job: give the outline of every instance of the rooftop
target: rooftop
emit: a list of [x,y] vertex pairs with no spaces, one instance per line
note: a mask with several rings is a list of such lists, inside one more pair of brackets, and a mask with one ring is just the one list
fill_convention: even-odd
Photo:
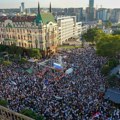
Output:
[[13,16],[15,17],[7,16],[2,16],[0,17],[0,21],[3,22],[8,19],[12,20],[14,22],[32,22],[36,21],[36,23],[43,22],[41,23],[46,24],[50,22],[51,22],[55,23],[55,19],[53,15],[51,14],[53,13],[41,13],[36,16]]
[[14,22],[30,22],[35,21],[33,20],[37,17],[35,16],[13,16],[15,17],[7,16],[2,16],[1,18],[0,16],[0,21],[4,22],[5,20],[9,19],[13,21]]

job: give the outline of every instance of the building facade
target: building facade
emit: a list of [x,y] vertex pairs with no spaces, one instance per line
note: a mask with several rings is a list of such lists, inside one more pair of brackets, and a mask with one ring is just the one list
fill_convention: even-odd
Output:
[[58,38],[59,36],[58,40],[59,38],[59,44],[61,45],[65,42],[69,40],[69,39],[73,37],[75,32],[74,32],[76,24],[76,17],[74,16],[69,16],[67,17],[61,17],[57,18],[58,30],[58,35],[59,33]]
[[68,40],[73,39],[77,39],[75,40],[80,39],[81,35],[86,32],[87,32],[87,31],[89,27],[88,25],[83,25],[83,23],[81,22],[76,22],[76,16],[66,16],[68,17],[63,17],[57,18],[58,30],[58,35],[59,33],[58,37],[59,45],[62,45],[68,41]]
[[42,13],[41,14],[40,9],[38,4],[38,12],[37,16],[25,16],[5,17],[0,17],[0,44],[10,45],[15,44],[16,46],[28,48],[39,48],[40,50],[47,51],[49,50],[55,52],[55,50],[57,46],[57,24],[52,14],[53,13]]

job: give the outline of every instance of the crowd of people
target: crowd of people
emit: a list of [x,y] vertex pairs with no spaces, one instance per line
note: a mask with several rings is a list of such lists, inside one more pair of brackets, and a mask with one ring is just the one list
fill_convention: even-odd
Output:
[[[105,85],[105,77],[101,74],[100,69],[102,65],[106,63],[107,59],[96,55],[94,48],[88,46],[84,48],[73,49],[68,51],[64,50],[60,53],[63,57],[62,61],[64,65],[63,70],[55,70],[46,66],[39,66],[35,63],[27,63],[24,67],[29,68],[31,65],[34,71],[32,74],[27,73],[19,64],[14,63],[10,66],[6,67],[2,65],[0,67],[0,99],[6,99],[8,102],[8,107],[14,111],[19,112],[24,109],[30,109],[34,111],[39,114],[43,115],[46,120],[120,120],[120,110],[111,104],[108,100],[104,100],[103,95],[100,94],[100,85]],[[74,69],[73,72],[69,74],[65,74],[65,71],[70,68]]]

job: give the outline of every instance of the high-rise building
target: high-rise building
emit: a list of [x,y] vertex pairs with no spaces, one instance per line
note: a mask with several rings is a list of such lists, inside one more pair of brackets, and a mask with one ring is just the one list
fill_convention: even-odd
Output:
[[108,21],[110,20],[111,12],[111,10],[109,9],[103,8],[101,8],[97,10],[97,18],[98,20],[102,20],[103,22]]
[[113,9],[111,13],[111,17],[110,20],[115,23],[120,23],[120,9],[119,8],[117,9]]
[[25,12],[25,5],[23,1],[21,4],[21,12]]
[[75,8],[75,15],[73,16],[76,16],[76,21],[79,22],[83,20],[83,8]]
[[90,21],[94,20],[94,0],[89,0],[89,19]]
[[68,8],[68,16],[75,16],[75,8]]

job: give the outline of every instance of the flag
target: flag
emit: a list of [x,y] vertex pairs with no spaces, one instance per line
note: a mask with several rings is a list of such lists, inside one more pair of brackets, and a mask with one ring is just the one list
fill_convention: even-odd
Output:
[[57,63],[53,63],[55,69],[62,70],[64,68],[59,64]]

